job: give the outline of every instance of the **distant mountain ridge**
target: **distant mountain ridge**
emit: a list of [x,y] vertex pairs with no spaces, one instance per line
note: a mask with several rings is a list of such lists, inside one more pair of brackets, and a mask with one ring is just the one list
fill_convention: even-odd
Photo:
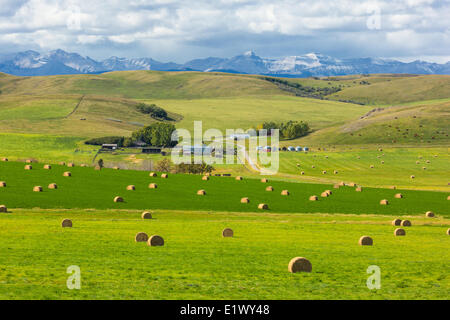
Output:
[[450,74],[450,62],[443,64],[434,63],[416,60],[408,63],[390,59],[371,58],[339,59],[320,54],[312,53],[296,56],[289,56],[277,59],[259,57],[252,51],[230,58],[221,58],[211,57],[200,59],[195,59],[182,64],[171,62],[160,62],[150,58],[127,58],[111,57],[101,61],[97,61],[88,57],[84,57],[77,53],[69,53],[59,49],[43,54],[31,50],[17,53],[0,56],[0,72],[21,76],[37,76],[71,74],[90,74],[114,71],[137,70],[221,72],[269,75],[284,77],[332,76],[356,74],[385,73],[432,74]]

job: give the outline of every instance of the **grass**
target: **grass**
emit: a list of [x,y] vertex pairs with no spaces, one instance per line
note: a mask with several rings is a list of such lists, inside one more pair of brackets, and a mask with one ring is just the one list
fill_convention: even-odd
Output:
[[[108,209],[158,209],[206,211],[255,212],[259,203],[267,203],[271,211],[276,212],[297,213],[301,212],[310,213],[324,212],[329,213],[374,214],[394,215],[403,214],[423,214],[430,209],[440,216],[450,216],[450,209],[448,205],[447,194],[440,192],[402,190],[405,199],[394,199],[394,195],[401,191],[376,188],[365,188],[363,192],[355,192],[354,188],[347,187],[336,190],[329,184],[313,184],[278,181],[263,183],[255,179],[246,179],[238,182],[232,177],[213,177],[208,181],[202,181],[200,175],[173,174],[167,179],[149,177],[148,172],[142,171],[103,169],[99,172],[92,168],[53,166],[52,170],[43,170],[43,164],[33,164],[33,170],[24,170],[24,164],[17,162],[0,162],[0,179],[8,184],[6,188],[0,188],[0,202],[10,208],[56,208],[60,209],[83,208]],[[326,189],[334,190],[330,198],[322,198],[314,202],[307,200],[312,195],[319,195]],[[114,196],[123,196],[125,203],[113,203]],[[38,185],[44,187],[44,192],[32,192],[33,187]],[[59,186],[57,190],[46,189],[49,183],[55,183]],[[241,197],[249,197],[251,202],[247,204],[240,204]],[[378,203],[384,198],[390,201],[390,206],[383,206]],[[195,193],[202,188],[206,190],[207,196],[199,196]],[[159,189],[148,189],[149,182],[156,182]],[[282,189],[288,189],[291,195],[286,197],[280,195]],[[126,186],[132,184],[136,186],[136,191],[127,191]],[[72,177],[62,177],[64,171],[72,171]],[[275,188],[274,192],[264,191],[269,184]]]
[[[449,225],[447,220],[403,217],[412,220],[413,226],[406,229],[406,237],[394,237],[390,216],[376,216],[281,214],[171,211],[157,210],[152,220],[141,220],[139,211],[101,210],[16,210],[0,216],[0,299],[262,299],[447,299],[450,283],[446,270],[450,258],[448,248],[449,237],[445,233]],[[297,256],[304,256],[312,262],[313,272],[292,274],[287,271],[288,260]],[[134,237],[137,232],[161,235],[165,241],[165,247],[149,247],[144,243],[134,243]],[[381,268],[381,290],[370,290],[366,287],[367,269],[372,264]],[[81,268],[81,290],[67,290],[66,283],[69,276],[66,271],[72,264]],[[374,240],[373,247],[360,247],[357,240],[363,235],[370,235]],[[233,228],[235,237],[222,239],[221,231],[226,227]],[[71,218],[74,224],[73,228],[62,229],[60,224],[63,218]]]
[[368,112],[371,108],[366,106],[362,106],[339,102],[279,95],[274,95],[269,97],[265,96],[242,97],[182,100],[175,99],[171,100],[142,100],[148,103],[154,103],[172,112],[183,115],[183,120],[177,124],[177,128],[185,128],[192,131],[194,121],[202,120],[204,129],[217,128],[225,133],[225,129],[235,129],[240,128],[245,130],[266,121],[284,122],[288,120],[307,121],[311,127],[318,129],[344,123]]
[[[343,149],[328,149],[324,151],[315,151],[307,154],[294,152],[280,152],[280,176],[285,175],[306,181],[324,182],[343,181],[359,183],[364,186],[387,187],[394,185],[399,188],[440,190],[449,192],[448,179],[448,164],[450,160],[448,148],[383,148],[382,153],[376,148],[370,148],[363,146]],[[299,176],[302,170],[306,175]],[[326,175],[322,174],[324,170],[328,171]],[[415,179],[410,179],[411,175],[415,175]],[[338,171],[337,175],[333,174],[334,170]],[[369,167],[374,164],[374,169]]]

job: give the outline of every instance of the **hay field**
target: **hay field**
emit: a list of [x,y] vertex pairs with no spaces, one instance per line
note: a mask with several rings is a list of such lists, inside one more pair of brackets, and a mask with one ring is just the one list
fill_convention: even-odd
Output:
[[[232,177],[210,177],[210,181],[204,181],[200,175],[169,174],[169,178],[150,177],[148,172],[142,171],[104,169],[100,171],[89,168],[53,165],[51,170],[45,170],[42,163],[32,163],[33,170],[24,170],[24,162],[0,162],[0,180],[7,183],[7,188],[0,188],[0,202],[10,208],[37,208],[60,209],[83,208],[108,209],[160,209],[206,211],[256,212],[259,203],[267,203],[271,212],[302,213],[329,213],[382,214],[389,215],[408,214],[421,215],[430,210],[441,216],[446,217],[450,216],[450,209],[447,198],[448,194],[443,192],[408,190],[395,190],[376,188],[364,188],[364,192],[356,192],[354,187],[343,187],[339,189],[333,189],[333,184],[296,183],[269,179],[269,183],[261,183],[259,179],[245,179],[239,182]],[[56,183],[59,189],[53,190],[45,188],[43,192],[32,192],[33,186],[47,186],[51,183]],[[325,190],[332,190],[333,194],[327,198],[320,197]],[[387,207],[378,205],[381,199],[388,199],[390,203]],[[125,201],[120,203],[112,202],[116,196],[123,197]],[[395,199],[394,195],[400,191],[404,194],[404,199]],[[243,204],[239,201],[244,197],[248,197],[251,203]],[[311,195],[319,196],[319,202],[308,200]],[[127,185],[135,185],[136,191],[126,191]],[[198,196],[197,191],[201,189],[206,190],[206,196]],[[157,183],[158,189],[149,189],[149,183]],[[72,177],[62,177],[65,171],[71,171]],[[282,190],[289,190],[290,196],[281,195]],[[275,188],[273,192],[265,191],[268,186]]]
[[[246,213],[173,211],[155,210],[152,219],[141,220],[141,211],[123,210],[26,210],[16,209],[9,213],[0,215],[0,299],[444,299],[448,299],[450,280],[447,272],[450,258],[448,249],[447,220],[410,216],[413,226],[406,228],[406,237],[394,237],[394,228],[391,224],[392,216],[354,215]],[[290,259],[297,256],[307,257],[312,264],[312,272],[291,274],[287,269]],[[372,264],[381,268],[381,290],[370,290],[366,287],[367,269]],[[137,232],[162,235],[165,242],[164,247],[150,247],[145,243],[136,243],[134,237]],[[65,284],[69,275],[65,270],[72,265],[78,265],[81,270],[81,290],[68,290]],[[374,241],[374,246],[359,246],[358,241],[361,235],[370,235]],[[234,229],[234,238],[224,238],[221,231],[227,227]],[[63,218],[71,218],[73,228],[60,228]]]
[[[280,171],[279,176],[308,182],[326,182],[351,181],[365,186],[382,187],[396,186],[399,188],[450,191],[449,180],[449,171],[450,155],[448,147],[423,148],[419,147],[399,148],[383,148],[380,152],[377,147],[359,146],[352,146],[311,152],[307,154],[300,152],[280,152]],[[326,175],[321,174],[323,170],[327,171]],[[410,179],[411,175],[415,175],[415,179]],[[336,169],[339,174],[333,174]],[[305,175],[299,175],[303,171]],[[375,168],[370,168],[371,164]]]

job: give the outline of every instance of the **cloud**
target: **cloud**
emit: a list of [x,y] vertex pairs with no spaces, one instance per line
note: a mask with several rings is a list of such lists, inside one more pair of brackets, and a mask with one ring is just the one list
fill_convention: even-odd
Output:
[[[450,14],[450,3],[445,0],[340,0],[279,0],[275,2],[267,0],[199,0],[195,1],[165,0],[133,0],[129,1],[111,0],[106,3],[89,0],[1,0],[0,13],[0,52],[25,49],[46,50],[60,48],[100,58],[111,55],[134,56],[150,56],[164,61],[171,60],[183,62],[191,58],[211,55],[220,56],[229,56],[251,49],[264,56],[301,54],[312,51],[342,57],[378,56],[389,57],[402,57],[447,56],[450,47],[448,18]],[[375,17],[380,24],[374,28],[368,28],[367,20]]]

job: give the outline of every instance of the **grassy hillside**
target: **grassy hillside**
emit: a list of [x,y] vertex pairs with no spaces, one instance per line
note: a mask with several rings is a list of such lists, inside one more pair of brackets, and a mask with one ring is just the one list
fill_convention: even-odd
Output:
[[450,115],[450,99],[443,99],[407,104],[400,106],[387,107],[380,109],[375,109],[362,118],[340,125],[320,130],[308,136],[291,143],[327,146],[349,144],[372,144],[374,143],[388,145],[432,145],[441,144],[448,145],[449,141]]

